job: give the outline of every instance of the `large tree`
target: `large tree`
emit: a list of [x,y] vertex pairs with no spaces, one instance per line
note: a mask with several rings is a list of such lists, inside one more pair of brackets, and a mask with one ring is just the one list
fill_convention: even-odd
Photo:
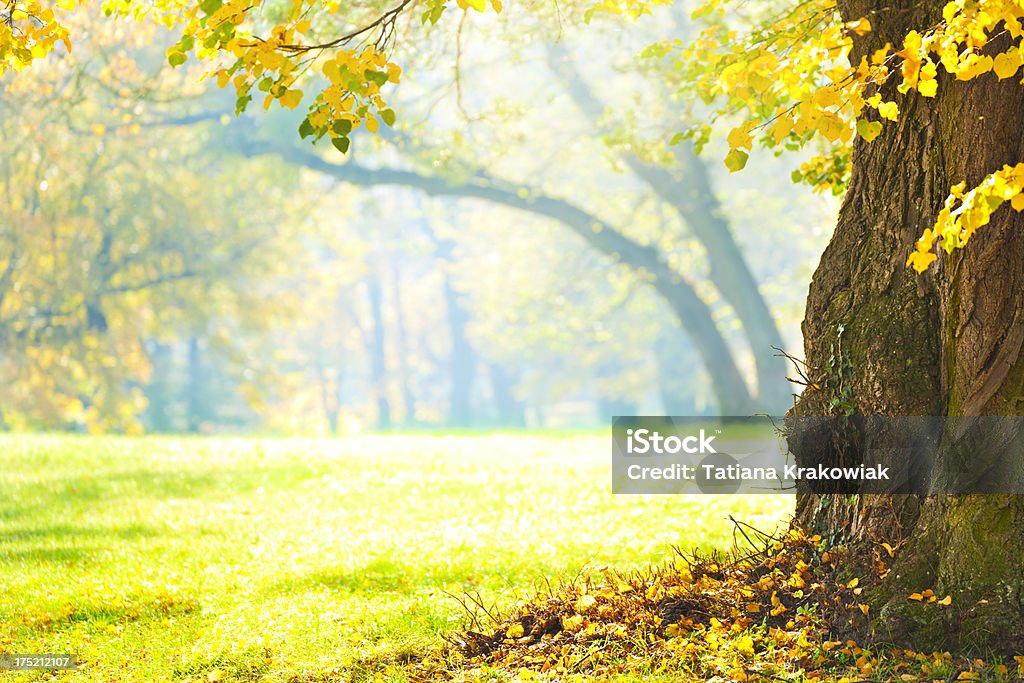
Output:
[[[992,170],[1024,159],[1024,87],[990,73],[965,81],[941,72],[934,98],[898,94],[899,78],[882,80],[878,90],[886,100],[898,101],[902,113],[895,124],[883,126],[876,140],[858,139],[853,145],[852,174],[834,236],[819,264],[809,294],[803,328],[807,366],[823,372],[841,346],[845,361],[835,368],[849,388],[843,400],[866,415],[1020,415],[1022,407],[1024,318],[1024,218],[1008,206],[992,214],[991,223],[968,249],[948,255],[929,273],[920,277],[905,265],[906,252],[925,228],[934,225],[950,187],[964,181],[974,187]],[[881,628],[923,644],[996,645],[1019,651],[1024,645],[1024,497],[1017,495],[957,496],[924,494],[939,473],[930,471],[917,482],[917,493],[898,496],[801,495],[797,513],[803,522],[833,531],[854,544],[902,544],[879,598]],[[897,7],[862,0],[839,3],[846,22],[870,16],[874,30],[854,40],[851,64],[889,44],[900,45],[911,30],[924,31],[942,21],[943,3],[932,1]],[[865,454],[852,447],[833,448],[825,439],[803,439],[797,456],[807,463],[863,459]],[[830,414],[833,397],[825,383],[805,392],[794,412],[803,415]],[[953,598],[952,610],[943,611],[906,599],[911,593],[929,588]],[[981,50],[993,57],[1018,42],[1002,32]],[[990,437],[1007,440],[1003,448],[1013,448],[1008,433]],[[942,449],[957,447],[948,434]]]
[[[804,165],[803,180],[846,192],[837,227],[816,271],[808,297],[804,327],[807,387],[791,414],[791,444],[800,464],[856,464],[870,459],[901,468],[907,451],[889,448],[896,434],[878,429],[879,421],[831,421],[829,430],[808,429],[803,416],[993,416],[1021,414],[1024,250],[1021,211],[1024,168],[1016,165],[1024,156],[1024,93],[1016,76],[1023,60],[1018,49],[1023,9],[1012,1],[890,3],[844,0],[836,8],[811,2],[774,17],[737,52],[715,37],[730,20],[718,16],[689,50],[684,80],[722,113],[742,118],[729,135],[728,166],[741,169],[754,143],[795,148],[824,138],[828,150]],[[798,519],[846,545],[852,562],[882,555],[884,579],[873,600],[874,626],[883,637],[930,647],[951,646],[1020,650],[1024,642],[1024,500],[1020,495],[951,495],[941,486],[949,460],[967,454],[966,466],[1014,477],[1020,465],[1019,422],[1005,422],[997,430],[961,421],[941,432],[935,466],[922,465],[899,495],[873,495],[863,488],[798,494]],[[928,589],[949,598],[946,610],[907,597]]]

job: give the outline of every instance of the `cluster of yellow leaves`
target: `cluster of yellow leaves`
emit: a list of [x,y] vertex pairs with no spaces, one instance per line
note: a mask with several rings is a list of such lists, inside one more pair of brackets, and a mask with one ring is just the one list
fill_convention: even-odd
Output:
[[937,258],[934,247],[936,242],[948,253],[965,246],[976,231],[990,221],[993,212],[1008,200],[1015,211],[1024,211],[1024,162],[1013,166],[1006,165],[1001,169],[985,177],[977,187],[965,192],[966,184],[962,182],[952,187],[943,208],[939,213],[933,228],[926,229],[916,243],[916,247],[907,260],[907,264],[920,273],[925,271]]
[[902,93],[914,88],[926,97],[934,97],[937,91],[936,75],[939,62],[957,80],[969,80],[993,70],[1000,80],[1015,76],[1023,61],[1018,47],[1014,46],[994,57],[981,54],[996,29],[1005,30],[1016,41],[1024,32],[1020,21],[1024,14],[1024,7],[1014,0],[954,0],[944,5],[943,22],[937,27],[922,34],[912,30],[905,38],[902,48],[895,52],[887,45],[886,50],[901,60],[902,83],[899,87]]
[[[993,57],[981,54],[992,32],[1001,24],[1014,40],[1021,37],[1024,6],[1015,0],[953,0],[944,7],[942,23],[923,33],[909,31],[898,50],[889,43],[862,58],[854,68],[848,62],[854,39],[868,34],[873,29],[868,18],[842,23],[834,4],[823,0],[811,0],[757,25],[744,36],[731,27],[722,10],[722,0],[710,0],[694,13],[695,17],[715,17],[693,42],[680,50],[676,64],[683,75],[684,89],[716,107],[716,112],[745,120],[730,133],[726,164],[731,171],[741,170],[754,143],[770,148],[799,148],[817,136],[836,148],[849,144],[855,132],[869,142],[881,134],[883,122],[898,120],[899,104],[884,99],[876,89],[897,70],[902,79],[897,89],[903,94],[913,89],[928,99],[937,95],[939,66],[962,81],[993,71],[1000,80],[1015,76],[1024,62],[1024,55],[1016,45]],[[703,125],[683,134],[703,143],[711,129]],[[660,45],[648,51],[651,56],[664,56],[670,48]],[[841,184],[842,178],[832,178],[830,183]]]
[[[823,549],[821,537],[794,528],[778,539],[766,537],[764,552],[753,561],[736,562],[727,557],[687,558],[687,562],[636,574],[609,572],[597,577],[585,574],[518,604],[509,615],[494,615],[491,627],[481,623],[452,639],[452,647],[427,655],[417,666],[423,680],[433,680],[428,673],[442,670],[448,678],[465,672],[469,679],[483,672],[493,672],[498,679],[511,672],[517,680],[606,679],[618,674],[657,675],[718,682],[796,679],[845,683],[868,680],[926,681],[949,678],[949,671],[966,673],[961,680],[1008,675],[1010,669],[1000,662],[955,659],[947,652],[922,653],[890,648],[874,648],[847,635],[836,641],[825,624],[848,618],[855,630],[865,625],[870,608],[862,594],[877,587],[886,572],[881,557],[893,557],[896,547],[880,543],[878,575],[838,579],[836,569],[842,565],[843,548]],[[923,599],[946,605],[927,590]]]
[[[261,34],[257,31],[258,19],[251,16],[260,5],[238,0],[200,0],[184,9],[182,39],[168,51],[168,61],[175,66],[185,62],[191,52],[200,60],[219,60],[225,56],[234,60],[213,70],[219,87],[234,86],[236,93],[236,113],[241,113],[252,100],[254,90],[264,93],[262,103],[266,110],[276,101],[283,107],[294,110],[304,101],[304,92],[296,85],[314,66],[330,83],[308,103],[308,113],[298,130],[302,138],[313,137],[316,141],[327,136],[335,147],[344,153],[350,146],[349,132],[361,126],[373,134],[382,122],[391,127],[397,116],[386,104],[382,92],[384,85],[400,82],[401,68],[389,60],[383,39],[356,41],[362,35],[387,35],[393,22],[409,3],[405,0],[375,19],[368,19],[363,28],[343,36],[321,39],[311,20],[318,12],[337,13],[343,6],[335,0],[322,4],[314,0],[293,0],[288,20]],[[431,0],[423,15],[423,22],[437,22],[447,5],[444,0]],[[487,0],[456,0],[457,7],[484,12],[487,6]],[[496,13],[502,10],[501,0],[489,0]]]
[[20,71],[31,65],[33,61],[46,57],[52,51],[58,42],[62,42],[70,53],[71,47],[67,28],[60,21],[54,9],[67,11],[74,10],[75,0],[57,0],[55,7],[45,6],[37,0],[20,1],[12,0],[4,4],[0,4],[0,76],[8,69]]
[[[328,134],[339,151],[348,151],[350,130],[362,125],[373,133],[379,128],[379,119],[390,125],[394,123],[395,113],[386,107],[380,88],[389,82],[398,83],[400,71],[375,44],[353,48],[344,46],[345,40],[317,42],[309,17],[313,8],[303,0],[293,1],[289,20],[273,27],[263,35],[259,35],[249,14],[255,6],[242,0],[203,0],[185,9],[181,41],[168,50],[168,61],[173,67],[184,63],[192,52],[199,60],[220,60],[224,57],[233,58],[233,62],[212,70],[220,87],[234,86],[236,94],[236,113],[243,111],[253,99],[254,91],[263,92],[262,105],[267,110],[275,101],[287,109],[295,109],[303,102],[304,93],[297,83],[315,63],[330,84],[316,96],[300,129],[303,138],[313,136],[318,139]],[[338,5],[328,3],[327,11],[338,11]]]
[[[675,62],[682,75],[685,91],[714,106],[719,114],[745,119],[727,136],[730,150],[725,163],[732,172],[742,169],[754,143],[770,148],[797,149],[819,134],[830,143],[847,144],[852,138],[855,127],[850,123],[854,104],[846,87],[853,71],[846,66],[852,35],[867,33],[871,27],[866,19],[846,24],[839,21],[833,3],[817,0],[802,3],[779,16],[771,16],[744,37],[732,27],[722,11],[720,0],[711,0],[694,14],[698,17],[711,17],[711,22],[693,42],[681,49]],[[700,148],[707,140],[711,127],[701,126],[681,135],[694,139]]]
[[622,17],[635,21],[641,17],[650,14],[654,6],[672,4],[672,0],[600,0],[591,7],[585,14],[585,19],[588,23],[595,14],[600,13]]
[[921,602],[925,604],[935,604],[945,606],[951,605],[952,601],[951,595],[948,595],[941,599],[937,599],[936,595],[932,589],[927,589],[922,592],[915,592],[909,595],[907,599],[914,601]]
[[[361,126],[374,133],[382,122],[393,126],[396,116],[383,99],[382,87],[399,81],[401,68],[389,60],[386,52],[396,19],[411,3],[403,0],[379,16],[370,15],[361,28],[342,36],[332,36],[329,27],[321,27],[328,35],[321,38],[312,23],[328,16],[344,9],[338,0],[293,0],[285,12],[288,19],[272,27],[265,24],[260,3],[231,0],[103,0],[102,9],[106,14],[150,21],[169,28],[180,27],[180,39],[166,52],[169,65],[177,67],[194,55],[197,60],[213,62],[209,71],[220,87],[234,86],[236,93],[236,114],[245,110],[257,92],[262,93],[262,105],[268,109],[276,100],[283,108],[296,109],[305,98],[298,84],[315,67],[330,83],[312,99],[300,131],[303,138],[329,136],[336,148],[347,151],[350,131]],[[59,22],[52,7],[44,7],[39,0],[8,0],[6,7],[0,4],[0,75],[9,67],[20,71],[52,51],[56,43],[62,40],[70,52],[72,37],[65,26]],[[486,11],[488,4],[498,13],[502,8],[501,0],[456,0],[453,4],[464,10]],[[422,21],[436,22],[449,4],[447,0],[429,0]],[[75,0],[56,0],[56,6],[66,11],[75,10]]]
[[[883,98],[879,86],[897,77],[897,91],[905,95],[912,91],[927,99],[937,96],[941,69],[961,82],[989,74],[1001,80],[1017,77],[1024,62],[1024,53],[1018,45],[1023,34],[1024,4],[1018,0],[952,0],[943,7],[942,20],[929,29],[909,31],[898,46],[887,42],[851,65],[848,60],[854,41],[871,33],[869,18],[843,23],[832,2],[810,0],[737,32],[735,22],[723,9],[723,0],[708,0],[693,15],[708,24],[693,42],[680,49],[674,64],[682,76],[682,92],[698,96],[719,115],[742,120],[728,135],[729,150],[723,162],[731,172],[743,169],[754,144],[769,148],[797,150],[816,138],[822,140],[830,151],[805,163],[793,177],[820,190],[842,191],[849,176],[850,143],[856,134],[869,143],[882,134],[884,123],[899,120],[899,103]],[[1021,165],[992,173],[977,188],[965,193],[963,184],[954,187],[934,227],[925,231],[907,263],[921,273],[938,257],[931,251],[937,239],[947,252],[963,246],[999,205],[1009,200],[1021,211]],[[711,127],[705,124],[679,134],[675,139],[692,138],[699,149],[710,137]],[[996,55],[982,53],[996,33],[1010,35],[1010,46]],[[646,50],[648,56],[662,58],[674,51],[672,44],[660,43]]]

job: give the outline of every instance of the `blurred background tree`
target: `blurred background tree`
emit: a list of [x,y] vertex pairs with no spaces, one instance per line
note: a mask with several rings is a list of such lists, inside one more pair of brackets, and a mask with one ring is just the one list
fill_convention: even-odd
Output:
[[388,97],[402,119],[372,136],[361,126],[346,158],[327,143],[311,148],[294,134],[305,114],[280,107],[235,118],[235,99],[207,86],[200,67],[166,68],[172,33],[144,24],[126,24],[87,12],[74,14],[75,52],[36,62],[28,72],[3,76],[0,129],[6,211],[0,222],[0,402],[4,427],[174,432],[255,431],[338,433],[369,428],[580,426],[603,424],[611,414],[782,412],[790,401],[776,347],[799,347],[799,318],[811,264],[827,236],[834,205],[790,186],[789,173],[800,161],[762,160],[737,179],[698,159],[689,144],[668,146],[669,132],[701,113],[669,96],[670,66],[635,56],[664,29],[686,30],[680,8],[663,8],[631,33],[597,19],[579,31],[584,7],[562,6],[560,14],[541,8],[511,8],[500,15],[471,13],[432,27],[405,26],[394,56],[407,74]]

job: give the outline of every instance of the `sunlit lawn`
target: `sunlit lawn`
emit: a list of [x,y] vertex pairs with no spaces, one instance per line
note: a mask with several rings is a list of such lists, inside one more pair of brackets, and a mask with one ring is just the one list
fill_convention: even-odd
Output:
[[[83,666],[59,680],[147,681],[164,680],[339,680],[362,663],[396,653],[415,652],[438,642],[438,633],[459,626],[462,608],[446,594],[478,590],[483,599],[505,604],[532,590],[537,581],[597,566],[641,566],[672,554],[672,546],[727,547],[732,535],[729,513],[769,529],[789,512],[790,496],[627,497],[610,494],[610,442],[605,436],[415,436],[362,436],[338,440],[114,438],[0,436],[0,653],[78,653]],[[2,680],[39,680],[44,674],[0,673]]]

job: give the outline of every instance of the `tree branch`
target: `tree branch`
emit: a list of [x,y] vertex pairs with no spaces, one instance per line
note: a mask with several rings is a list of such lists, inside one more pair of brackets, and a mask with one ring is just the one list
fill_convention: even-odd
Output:
[[385,168],[370,168],[352,163],[338,164],[327,161],[309,150],[251,140],[238,140],[238,152],[248,156],[275,155],[290,163],[305,167],[354,185],[367,186],[395,185],[413,188],[432,196],[450,196],[478,199],[551,218],[568,227],[586,242],[615,261],[628,266],[653,285],[668,303],[686,331],[691,335],[712,379],[713,387],[722,415],[748,415],[753,406],[748,388],[731,355],[728,345],[715,324],[710,309],[683,277],[668,266],[657,249],[637,243],[608,223],[564,200],[549,196],[535,189],[521,187],[481,172],[458,184],[452,184],[443,179],[411,171]]

